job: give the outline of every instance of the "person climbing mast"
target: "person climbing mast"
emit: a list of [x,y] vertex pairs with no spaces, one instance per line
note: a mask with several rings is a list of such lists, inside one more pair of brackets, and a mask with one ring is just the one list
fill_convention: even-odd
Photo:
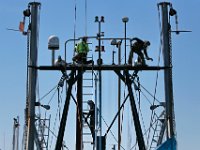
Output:
[[85,118],[85,122],[87,122],[88,117],[90,120],[90,122],[88,124],[89,127],[92,135],[93,141],[94,143],[95,137],[95,105],[93,101],[92,100],[88,100],[87,104],[88,104],[90,108],[88,113],[86,117]]
[[[134,37],[131,41],[131,49],[129,55],[128,64],[131,65],[132,65],[133,54],[136,53],[138,56],[138,60],[137,58],[138,63],[144,66],[146,66],[145,57],[148,61],[149,60],[153,61],[153,59],[148,56],[147,51],[148,46],[150,46],[150,42],[148,41],[144,41],[140,39],[135,37],[135,39]],[[135,41],[133,44],[132,41]]]

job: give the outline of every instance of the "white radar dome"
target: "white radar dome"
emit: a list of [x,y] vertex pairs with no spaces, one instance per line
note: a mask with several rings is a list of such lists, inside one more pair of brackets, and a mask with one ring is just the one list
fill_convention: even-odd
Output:
[[51,35],[48,39],[48,49],[53,50],[58,50],[59,48],[59,38],[57,36],[53,35]]

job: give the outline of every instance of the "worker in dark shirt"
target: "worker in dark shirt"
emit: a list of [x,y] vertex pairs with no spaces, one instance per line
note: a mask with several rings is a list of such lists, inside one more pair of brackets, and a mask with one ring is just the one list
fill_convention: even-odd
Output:
[[88,113],[85,119],[85,122],[87,122],[87,119],[90,118],[89,126],[93,139],[94,142],[95,134],[95,105],[93,101],[92,100],[88,100],[87,104],[88,104],[90,108]]
[[133,54],[136,53],[138,56],[138,63],[142,63],[140,64],[145,66],[146,65],[145,58],[148,60],[154,61],[153,60],[153,59],[148,56],[147,51],[148,46],[150,46],[150,42],[148,41],[142,41],[142,40],[138,38],[134,38],[131,40],[136,42],[132,43],[131,44],[131,49],[129,55],[128,64],[131,65],[132,65]]

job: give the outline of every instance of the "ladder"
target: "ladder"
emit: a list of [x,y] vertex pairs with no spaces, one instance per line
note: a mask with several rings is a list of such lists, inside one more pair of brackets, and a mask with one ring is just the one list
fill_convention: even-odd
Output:
[[[93,140],[89,125],[91,119],[87,118],[87,122],[86,123],[85,118],[89,112],[89,106],[87,102],[89,101],[87,100],[92,100],[94,103],[94,91],[93,93],[94,87],[94,71],[93,69],[91,70],[86,70],[84,74],[83,75],[83,84],[82,88],[83,92],[83,102],[82,107],[83,113],[82,120],[83,128],[82,132],[83,138],[83,149],[92,149],[94,144],[93,141]],[[86,57],[92,60],[93,61],[93,57]],[[88,64],[93,66],[93,63],[92,64]]]
[[161,113],[161,114],[157,120],[155,124],[156,124],[154,128],[152,127],[154,131],[154,132],[151,143],[150,148],[150,150],[155,150],[157,146],[161,143],[158,143],[163,141],[159,141],[160,139],[160,137],[162,133],[160,133],[164,131],[162,131],[163,129],[164,124],[165,126],[165,119],[160,117],[165,114]]
[[42,149],[46,149],[47,150],[48,148],[49,133],[50,121],[50,116],[47,120],[46,116],[44,119],[41,119],[40,116],[36,122],[36,128],[38,132],[38,138]]

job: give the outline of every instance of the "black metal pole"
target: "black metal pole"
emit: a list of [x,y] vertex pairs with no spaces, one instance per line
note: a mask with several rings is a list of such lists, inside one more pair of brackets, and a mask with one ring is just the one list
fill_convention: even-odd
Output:
[[68,87],[67,94],[64,107],[63,110],[62,116],[59,129],[58,135],[56,143],[55,150],[61,150],[62,146],[63,140],[65,129],[67,118],[69,108],[71,93],[72,87],[76,80],[75,78],[74,80],[74,75],[75,71],[72,71],[71,74],[71,76],[69,80],[68,81],[69,86]]
[[82,81],[83,77],[82,70],[78,70],[78,73],[79,77],[77,83],[77,107],[76,122],[76,150],[82,150],[82,98],[83,100],[82,95],[82,87],[83,79]]
[[132,83],[130,79],[129,80],[129,76],[128,71],[125,71],[126,77],[126,83],[128,88],[130,100],[131,109],[132,111],[132,115],[134,122],[136,134],[138,143],[139,150],[146,150],[145,144],[142,131],[140,123],[139,116],[137,110],[137,109],[134,98],[132,89],[131,85]]
[[126,21],[125,24],[125,34],[124,32],[125,36],[125,65],[126,63]]
[[127,70],[125,72],[125,78],[119,71],[115,71],[115,72],[126,85],[127,85],[129,94],[130,102],[132,113],[132,115],[135,127],[135,130],[137,138],[139,150],[146,150],[144,141],[143,136],[143,135],[140,123],[139,116],[137,110],[137,109],[134,98],[131,83],[132,85],[132,80],[128,77],[130,76]]
[[[35,68],[29,68],[29,82],[28,97],[28,129],[27,134],[26,149],[30,150],[34,150],[34,146],[35,132],[36,132],[35,127],[35,109],[36,93],[37,75],[37,69]],[[37,66],[38,50],[39,26],[39,16],[40,12],[39,12],[41,4],[37,2],[32,2],[28,4],[31,8],[31,22],[30,26],[31,30],[30,39],[30,60],[29,65],[33,66]]]
[[[120,112],[121,108],[120,110],[121,100],[121,81],[119,76],[118,79],[118,109],[119,113],[118,118],[118,150],[120,150],[121,142],[121,129],[120,131],[121,127],[120,129],[121,121],[121,113]],[[120,40],[117,44],[118,48],[118,64],[121,65],[121,42]]]

